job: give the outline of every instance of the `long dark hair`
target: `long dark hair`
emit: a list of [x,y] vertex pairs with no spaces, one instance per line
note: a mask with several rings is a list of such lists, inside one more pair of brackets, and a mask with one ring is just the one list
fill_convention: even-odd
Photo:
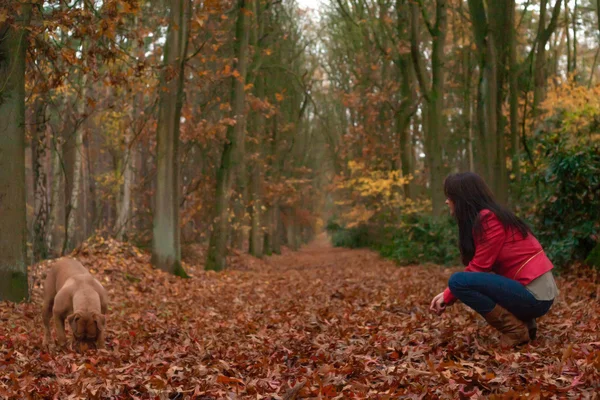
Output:
[[505,207],[497,203],[490,189],[480,176],[471,172],[467,172],[449,175],[444,181],[444,190],[446,197],[454,203],[454,216],[457,221],[459,229],[459,247],[463,264],[467,265],[472,259],[475,253],[475,244],[474,237],[481,238],[483,233],[484,227],[479,215],[481,210],[487,209],[495,214],[507,232],[520,233],[524,238],[531,232],[526,223]]

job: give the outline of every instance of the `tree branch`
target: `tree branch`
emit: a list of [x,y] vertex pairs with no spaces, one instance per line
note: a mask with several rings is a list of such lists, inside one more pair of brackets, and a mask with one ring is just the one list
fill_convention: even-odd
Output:
[[557,0],[553,9],[551,20],[547,28],[544,30],[542,38],[540,39],[540,43],[545,46],[545,45],[556,28],[561,9],[562,0]]
[[351,17],[349,13],[342,4],[341,1],[342,0],[336,0],[336,1],[342,12],[351,23],[358,27],[359,25],[359,24],[355,22],[353,18]]
[[208,38],[199,46],[200,47],[184,60],[185,64],[186,63],[192,59],[202,51],[204,47],[211,38],[212,40],[212,36]]
[[417,5],[413,3],[411,6],[411,56],[416,74],[421,90],[421,91],[427,102],[430,102],[429,85],[426,79],[426,72],[421,57],[419,49],[418,26],[418,12]]
[[432,37],[436,36],[436,30],[430,23],[427,11],[423,4],[422,0],[417,0],[424,21],[427,28],[429,32]]

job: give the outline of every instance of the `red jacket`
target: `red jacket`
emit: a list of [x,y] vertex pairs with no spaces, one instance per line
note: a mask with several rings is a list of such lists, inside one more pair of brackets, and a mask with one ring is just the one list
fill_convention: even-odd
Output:
[[[524,238],[519,231],[506,231],[494,213],[489,210],[485,209],[480,212],[480,218],[483,225],[483,232],[481,240],[475,237],[475,255],[464,271],[473,272],[492,272],[505,277],[516,280],[525,285],[552,269],[553,265],[547,257],[537,239],[530,233]],[[448,288],[444,292],[444,302],[449,305],[456,299]]]

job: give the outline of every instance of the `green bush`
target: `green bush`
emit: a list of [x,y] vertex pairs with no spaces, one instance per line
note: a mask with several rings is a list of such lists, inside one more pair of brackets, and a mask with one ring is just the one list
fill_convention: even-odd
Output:
[[446,217],[440,217],[438,218],[427,215],[415,214],[405,218],[402,224],[396,230],[393,241],[393,249],[389,255],[400,264],[419,264],[427,262],[444,265],[460,265],[460,253],[458,247],[458,229],[452,218]]
[[600,242],[598,242],[594,248],[590,253],[586,259],[585,261],[587,265],[597,268],[600,268]]
[[452,219],[448,217],[436,218],[428,215],[418,214],[411,214],[403,217],[399,223],[385,228],[363,225],[353,228],[343,228],[334,223],[327,224],[334,229],[329,230],[333,245],[337,247],[358,248],[367,247],[377,251],[384,257],[391,259],[402,265],[432,263],[446,265],[458,265],[460,261],[460,255],[457,242],[457,228]]
[[333,246],[338,247],[355,248],[372,247],[373,243],[369,240],[368,230],[366,226],[362,225],[354,228],[343,228],[338,226],[334,229],[329,229]]
[[600,145],[586,146],[566,146],[559,140],[554,139],[550,144],[546,142],[549,161],[548,166],[540,176],[543,187],[543,194],[537,206],[535,232],[550,258],[557,267],[563,268],[573,261],[584,261],[597,244],[597,239],[600,235]]

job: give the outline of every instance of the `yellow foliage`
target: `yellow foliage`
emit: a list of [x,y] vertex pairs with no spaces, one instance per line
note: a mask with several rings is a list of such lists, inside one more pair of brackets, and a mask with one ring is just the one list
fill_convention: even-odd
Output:
[[376,211],[367,209],[364,204],[358,204],[342,215],[342,219],[345,223],[346,227],[351,228],[367,223],[374,215]]
[[403,196],[403,186],[411,181],[412,176],[402,177],[400,171],[395,170],[391,171],[371,170],[362,163],[354,161],[348,161],[349,176],[338,176],[334,188],[336,199],[335,203],[342,211],[340,216],[341,222],[348,227],[352,227],[366,223],[378,214],[383,213],[390,217],[410,213],[422,212],[427,206],[427,202],[415,202]]
[[336,190],[350,190],[355,194],[362,198],[381,197],[383,201],[395,201],[394,197],[399,189],[410,181],[411,177],[401,177],[400,171],[372,171],[365,168],[364,164],[352,161],[347,164],[350,171],[350,177],[339,181],[336,186]]
[[571,79],[570,81],[554,87],[549,90],[545,100],[542,105],[547,114],[553,113],[555,109],[560,109],[572,112],[579,111],[583,109],[594,110],[598,113],[600,112],[600,85],[588,89],[586,86],[582,86]]
[[578,136],[583,136],[587,139],[589,139],[588,135],[594,134],[596,121],[600,113],[600,85],[590,88],[581,85],[571,79],[565,83],[554,87],[548,91],[547,96],[542,105],[544,112],[543,118],[549,118],[555,115],[560,115],[561,125],[564,133],[571,134],[574,138]]

